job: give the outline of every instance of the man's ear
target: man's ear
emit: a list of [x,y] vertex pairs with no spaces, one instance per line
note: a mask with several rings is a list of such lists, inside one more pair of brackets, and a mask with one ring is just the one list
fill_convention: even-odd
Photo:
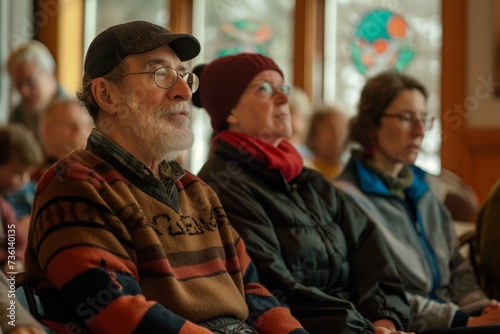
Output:
[[119,103],[118,98],[112,89],[112,83],[109,81],[101,77],[100,77],[93,80],[91,89],[93,95],[96,102],[99,106],[106,114],[111,115],[115,115],[117,111],[116,108]]

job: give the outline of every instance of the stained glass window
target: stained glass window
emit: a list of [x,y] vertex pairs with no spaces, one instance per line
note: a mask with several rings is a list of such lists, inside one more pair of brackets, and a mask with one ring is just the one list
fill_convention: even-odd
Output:
[[[440,0],[416,1],[406,0],[396,1],[374,0],[326,0],[324,99],[325,103],[339,103],[345,106],[351,115],[355,114],[360,91],[365,82],[365,78],[385,68],[392,67],[415,77],[424,84],[430,93],[427,106],[430,114],[435,115],[439,121],[440,99],[441,43],[442,33]],[[431,131],[427,131],[422,147],[422,151],[416,163],[429,171],[438,173],[440,169],[439,149],[441,144],[440,125],[438,120]]]
[[148,0],[146,6],[143,1],[129,0],[85,0],[85,30],[84,35],[85,46],[84,50],[87,50],[88,46],[95,36],[110,26],[134,20],[143,20],[152,22],[162,26],[168,27],[169,15],[169,0]]
[[[223,55],[245,52],[258,52],[272,57],[282,69],[285,75],[285,79],[290,83],[292,79],[293,55],[293,27],[295,0],[217,0],[213,1],[203,0],[194,0],[193,5],[194,10],[193,25],[193,34],[200,40],[202,47],[202,52],[193,63],[208,62]],[[196,137],[190,158],[190,168],[195,173],[201,168],[208,156],[211,135],[210,120],[205,110],[198,110],[193,113],[193,127]]]

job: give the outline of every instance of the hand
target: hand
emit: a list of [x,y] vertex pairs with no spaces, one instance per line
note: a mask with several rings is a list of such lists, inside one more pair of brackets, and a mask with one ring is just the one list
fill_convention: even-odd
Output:
[[394,331],[393,331],[384,327],[376,327],[375,330],[375,334],[416,334],[412,332]]
[[[395,325],[392,320],[386,319],[380,319],[374,322],[375,327],[375,334],[403,334],[406,332],[398,331],[396,329]],[[415,334],[413,333],[406,333],[409,334]]]
[[[396,327],[393,321],[389,319],[379,319],[373,322],[373,323],[376,328],[384,328],[389,330],[391,332],[386,332],[388,333],[395,331],[396,331]],[[381,332],[381,334],[384,334],[385,332]]]
[[498,303],[490,307],[490,304],[487,305],[480,316],[474,317],[470,317],[467,323],[467,327],[480,326],[500,324],[500,306]]
[[495,299],[491,299],[487,305],[486,305],[482,311],[481,315],[483,315],[487,314],[495,309],[495,308],[500,306],[500,304]]
[[24,327],[20,327],[11,332],[11,334],[45,334],[46,332],[40,328],[39,327],[31,326],[22,326]]

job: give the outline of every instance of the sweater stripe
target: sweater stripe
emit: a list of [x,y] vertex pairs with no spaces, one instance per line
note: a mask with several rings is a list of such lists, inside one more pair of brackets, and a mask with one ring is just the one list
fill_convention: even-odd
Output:
[[[66,236],[69,235],[73,237],[77,237],[76,233],[85,229],[95,229],[95,231],[89,231],[89,233],[97,233],[101,234],[104,232],[112,235],[119,240],[122,245],[132,249],[134,248],[132,243],[129,241],[119,237],[111,230],[107,227],[103,225],[97,223],[77,222],[71,222],[57,225],[49,229],[44,233],[36,250],[37,257],[41,255],[39,253],[41,247],[45,247],[44,243],[48,240],[50,245],[50,238],[58,240],[62,234]],[[107,245],[103,244],[99,242],[101,240],[94,240],[95,244],[89,245],[90,246],[99,247],[104,249],[108,248]],[[72,228],[75,230],[73,234]]]
[[111,253],[103,249],[88,246],[84,247],[74,247],[60,251],[47,265],[46,273],[56,287],[61,287],[75,277],[83,273],[90,268],[102,267],[102,262],[105,261],[107,270],[129,273],[137,277],[137,270],[130,260],[126,260]]
[[177,268],[172,268],[168,260],[164,259],[141,264],[139,268],[142,274],[163,277],[174,277],[180,281],[186,281],[197,278],[207,277],[211,277],[222,274],[228,273],[232,273],[232,274],[240,272],[237,259],[235,257],[225,261],[221,259],[214,259],[205,263],[189,266],[185,266]]
[[99,333],[101,328],[107,328],[106,334],[111,333],[132,333],[134,329],[148,311],[155,303],[151,301],[147,302],[141,294],[137,296],[123,296],[107,305],[101,310],[97,314],[87,325],[95,333]]
[[103,307],[111,303],[122,296],[129,295],[137,295],[143,293],[135,280],[131,275],[116,272],[112,272],[99,268],[94,268],[88,270],[82,274],[77,276],[61,288],[61,292],[66,295],[69,300],[74,304],[83,307],[81,304],[88,304],[88,298],[90,298]]
[[[158,304],[155,304],[148,310],[140,320],[133,333],[166,333],[170,330],[175,333],[180,331],[185,322],[185,320],[167,311]],[[168,319],[169,326],[167,327],[160,322],[154,320],[159,319],[159,318]]]
[[185,252],[177,252],[169,255],[169,259],[173,267],[177,267],[184,266],[194,265],[215,259],[219,258],[224,259],[231,258],[238,254],[234,251],[234,245],[238,243],[237,241],[226,244],[222,247],[212,247],[197,251]]
[[[290,329],[297,328],[301,327],[300,323],[294,318],[292,317],[289,309],[281,306],[277,306],[268,310],[263,314],[250,323],[261,332],[264,333],[290,333]],[[303,334],[308,332],[302,329],[293,332]],[[336,330],[332,328],[332,333]],[[250,318],[252,314],[248,317]]]
[[[84,197],[72,196],[54,196],[48,200],[37,210],[34,221],[37,222],[40,220],[40,215],[42,215],[48,207],[55,205],[59,205],[65,202],[73,202],[81,204],[83,203],[95,208],[96,212],[99,212],[100,215],[115,215],[115,213],[106,206],[96,202]],[[63,208],[67,211],[67,206]]]

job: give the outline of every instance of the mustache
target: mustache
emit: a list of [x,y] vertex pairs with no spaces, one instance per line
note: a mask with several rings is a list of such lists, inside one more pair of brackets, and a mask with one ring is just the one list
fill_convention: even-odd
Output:
[[166,116],[170,115],[183,113],[187,115],[189,118],[191,115],[191,106],[186,102],[182,102],[180,103],[174,104],[160,109],[160,112],[162,116]]

